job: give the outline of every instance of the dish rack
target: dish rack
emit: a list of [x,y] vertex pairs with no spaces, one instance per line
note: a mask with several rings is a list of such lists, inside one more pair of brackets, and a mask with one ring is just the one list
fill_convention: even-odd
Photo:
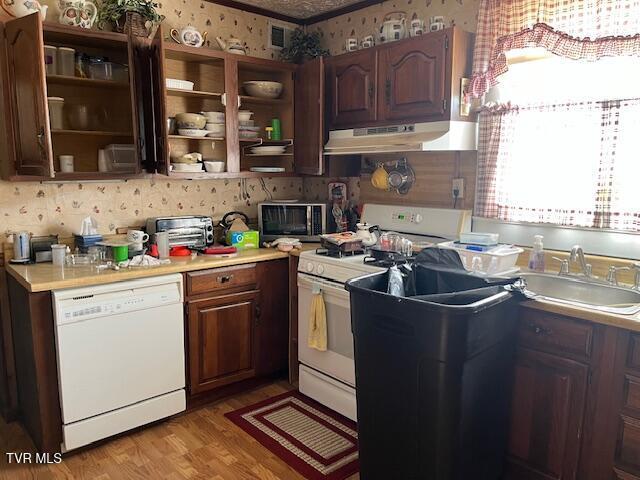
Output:
[[254,142],[250,143],[247,145],[243,146],[243,154],[247,156],[254,157],[264,157],[287,156],[293,156],[293,153],[291,151],[283,153],[277,154],[261,154],[251,153],[251,149],[256,147],[263,146],[283,146],[286,148],[293,147],[293,139],[279,140],[265,140],[261,138],[256,138]]

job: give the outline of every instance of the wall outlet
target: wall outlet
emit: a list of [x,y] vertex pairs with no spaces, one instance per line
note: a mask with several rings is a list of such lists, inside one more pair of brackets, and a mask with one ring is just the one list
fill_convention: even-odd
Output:
[[[462,199],[464,198],[464,179],[462,178],[454,178],[452,182],[452,194],[453,198]],[[457,196],[456,194],[457,191]]]

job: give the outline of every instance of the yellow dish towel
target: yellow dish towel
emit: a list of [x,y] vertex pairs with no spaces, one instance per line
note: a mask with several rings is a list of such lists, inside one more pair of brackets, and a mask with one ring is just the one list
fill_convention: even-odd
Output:
[[309,347],[321,351],[327,351],[327,334],[326,311],[324,300],[321,291],[317,293],[314,293],[311,303],[309,321],[308,344]]

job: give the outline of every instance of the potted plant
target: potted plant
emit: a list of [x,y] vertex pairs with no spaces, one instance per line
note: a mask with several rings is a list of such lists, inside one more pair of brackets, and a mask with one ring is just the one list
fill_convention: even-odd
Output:
[[151,0],[102,0],[99,2],[98,23],[98,27],[102,29],[109,23],[113,24],[116,31],[123,32],[131,30],[135,35],[147,37],[151,26],[159,23],[165,18],[155,10],[159,5]]
[[293,33],[291,37],[290,46],[281,50],[281,57],[283,60],[295,63],[301,63],[307,60],[319,57],[329,56],[329,50],[322,48],[320,35],[317,31],[308,33],[298,27]]

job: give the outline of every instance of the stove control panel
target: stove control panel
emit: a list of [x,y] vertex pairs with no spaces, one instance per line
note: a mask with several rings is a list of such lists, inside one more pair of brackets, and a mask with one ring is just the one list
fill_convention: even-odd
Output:
[[407,223],[416,224],[420,224],[423,220],[423,216],[418,213],[410,213],[394,212],[392,215],[392,219],[394,222]]

